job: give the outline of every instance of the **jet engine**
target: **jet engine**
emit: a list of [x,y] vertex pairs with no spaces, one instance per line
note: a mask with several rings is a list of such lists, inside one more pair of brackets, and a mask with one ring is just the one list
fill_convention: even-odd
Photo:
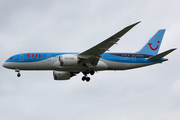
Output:
[[77,55],[69,54],[65,54],[67,55],[63,55],[59,56],[60,67],[61,66],[68,66],[77,65],[79,60]]
[[69,80],[73,75],[74,77],[73,73],[66,71],[53,71],[54,80]]

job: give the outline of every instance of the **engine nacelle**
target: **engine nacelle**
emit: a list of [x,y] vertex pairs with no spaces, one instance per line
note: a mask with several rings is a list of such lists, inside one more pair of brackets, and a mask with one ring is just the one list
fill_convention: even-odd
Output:
[[72,77],[72,73],[71,72],[63,71],[53,71],[54,80],[67,80],[71,78]]
[[77,55],[71,54],[65,54],[67,55],[63,55],[59,56],[59,61],[61,66],[68,66],[77,65],[78,64],[78,60],[79,60]]

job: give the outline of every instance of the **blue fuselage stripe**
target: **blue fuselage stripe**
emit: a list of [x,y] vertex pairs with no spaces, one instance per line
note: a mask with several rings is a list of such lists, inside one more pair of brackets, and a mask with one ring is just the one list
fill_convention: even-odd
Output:
[[[161,58],[163,59],[153,60],[147,60],[144,58],[148,58],[152,56],[152,55],[139,54],[125,53],[104,53],[103,55],[102,53],[101,59],[114,62],[132,63],[148,63],[161,62],[165,59]],[[11,57],[9,57],[11,58],[5,61],[8,62],[19,62],[17,63],[37,62],[45,60],[51,58],[57,57],[64,54],[80,54],[78,53],[21,53],[23,54],[18,54]]]

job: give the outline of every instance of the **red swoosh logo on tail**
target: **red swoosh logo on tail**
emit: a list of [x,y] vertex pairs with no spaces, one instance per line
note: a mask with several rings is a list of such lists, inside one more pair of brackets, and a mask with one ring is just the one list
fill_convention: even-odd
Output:
[[[158,47],[158,44],[156,48],[152,48],[151,44],[152,46],[152,43],[148,43],[149,47],[150,45],[151,50],[155,51],[156,50],[157,50],[159,46]],[[160,41],[157,42],[160,43]]]

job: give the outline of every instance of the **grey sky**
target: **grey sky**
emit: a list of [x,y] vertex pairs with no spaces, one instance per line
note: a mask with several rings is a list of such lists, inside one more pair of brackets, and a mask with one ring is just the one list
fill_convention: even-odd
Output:
[[0,64],[2,65],[6,59],[15,54],[27,52],[82,52],[104,40],[125,27],[138,21],[143,21],[123,36],[119,42],[110,49],[111,52],[135,52],[142,48],[145,43],[160,29],[167,29],[160,50],[162,52],[172,48],[179,48],[167,56],[169,61],[157,65],[126,71],[111,71],[99,72],[92,76],[89,83],[81,81],[82,73],[68,81],[54,81],[52,71],[22,71],[22,77],[17,79],[15,71],[0,67],[0,120],[7,120],[17,119],[22,120],[37,120],[41,119],[46,120],[52,119],[57,120],[61,119],[64,120],[110,120],[165,120],[179,120],[180,116],[180,77],[179,73],[180,69],[179,57],[180,39],[180,23],[179,6],[180,2],[177,0],[140,0],[132,1],[128,0],[124,1],[120,0],[85,0],[73,0],[69,1],[55,0],[48,1],[42,0],[0,0],[0,51],[1,55]]

